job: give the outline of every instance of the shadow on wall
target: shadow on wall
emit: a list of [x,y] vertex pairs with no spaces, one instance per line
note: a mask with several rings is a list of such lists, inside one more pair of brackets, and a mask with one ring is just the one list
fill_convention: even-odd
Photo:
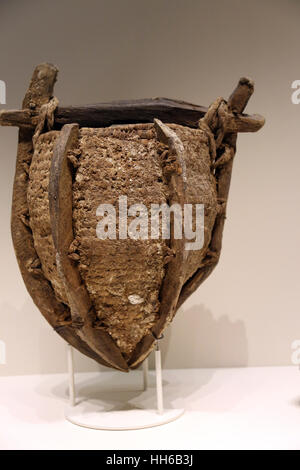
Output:
[[[188,308],[182,307],[178,312],[173,322],[166,331],[164,339],[161,341],[162,359],[164,368],[183,368],[236,367],[248,366],[248,347],[244,322],[240,320],[233,322],[225,315],[217,319],[213,315],[211,311],[204,305],[200,304]],[[153,367],[154,363],[152,355],[149,366]]]
[[[67,372],[66,342],[61,338],[57,334],[43,317],[30,298],[28,297],[24,305],[19,310],[7,303],[3,303],[0,308],[0,341],[5,345],[6,357],[5,365],[0,363],[0,376],[13,375],[35,374],[58,373]],[[76,371],[96,371],[100,370],[100,366],[94,361],[76,351],[75,356]]]
[[[210,310],[203,305],[195,305],[188,308],[182,307],[177,314],[172,325],[165,331],[165,337],[161,343],[163,367],[168,368],[235,367],[248,365],[248,351],[245,327],[242,321],[231,322],[226,315],[215,319]],[[0,364],[0,375],[13,375],[54,373],[67,372],[66,349],[66,343],[54,331],[42,316],[29,297],[22,308],[18,309],[7,303],[1,305],[0,326],[0,339],[6,350],[6,364]],[[75,350],[75,362],[76,372],[108,370]],[[154,354],[150,355],[150,367],[154,368]]]

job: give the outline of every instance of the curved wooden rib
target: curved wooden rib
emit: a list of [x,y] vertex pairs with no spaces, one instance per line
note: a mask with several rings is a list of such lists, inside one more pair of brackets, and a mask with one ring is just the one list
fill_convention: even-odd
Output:
[[[233,163],[233,157],[226,164],[217,167],[215,175],[217,184],[217,195],[219,201],[223,201],[220,207],[220,210],[216,217],[211,240],[209,248],[209,252],[213,254],[213,257],[208,259],[207,261],[184,285],[181,292],[177,307],[178,309],[184,302],[204,281],[211,273],[216,266],[219,260],[222,244],[222,239],[224,226],[226,215],[226,208],[231,179]],[[228,103],[228,109],[235,113],[242,113],[246,106],[254,90],[254,83],[250,80],[246,78],[241,78],[237,86],[229,98]],[[223,142],[227,144],[235,154],[236,148],[237,133],[230,133],[225,136]]]
[[[69,321],[64,320],[69,316],[69,309],[57,301],[53,289],[41,270],[34,267],[39,260],[34,245],[31,229],[23,222],[28,213],[27,194],[28,176],[25,168],[29,166],[33,155],[33,148],[32,141],[33,131],[21,128],[19,132],[17,157],[13,191],[11,222],[11,230],[14,248],[19,267],[26,287],[34,302],[50,325],[69,343],[83,353],[97,361],[97,356],[77,336]],[[23,102],[23,109],[27,109],[30,105],[38,111],[41,106],[49,101],[53,93],[53,89],[57,74],[57,68],[50,64],[40,64],[35,70]]]
[[54,149],[50,172],[49,195],[50,215],[52,235],[56,251],[56,259],[58,271],[66,290],[72,317],[72,323],[77,329],[77,334],[106,364],[123,371],[129,369],[119,349],[107,332],[93,329],[93,320],[95,316],[88,292],[81,278],[75,262],[69,258],[68,253],[69,247],[74,238],[72,219],[72,171],[67,156],[68,152],[78,140],[78,132],[79,128],[77,124],[68,124],[63,127],[60,136],[57,140]]
[[[182,287],[184,276],[185,240],[183,235],[181,239],[174,239],[174,222],[171,220],[171,236],[170,247],[174,254],[173,259],[168,263],[160,294],[161,301],[158,321],[152,329],[152,333],[145,336],[136,347],[130,359],[129,363],[130,367],[134,368],[138,366],[147,356],[151,352],[155,338],[159,338],[165,328],[172,319],[176,311],[177,302]],[[168,157],[175,157],[175,162],[174,169],[170,175],[169,186],[170,197],[169,201],[171,205],[176,203],[180,205],[183,211],[185,199],[186,173],[185,166],[184,147],[177,134],[166,125],[157,119],[154,122],[158,139],[168,147]]]

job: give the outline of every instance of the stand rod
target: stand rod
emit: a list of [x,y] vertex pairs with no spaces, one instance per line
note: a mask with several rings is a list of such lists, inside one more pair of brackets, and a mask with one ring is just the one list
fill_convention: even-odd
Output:
[[162,378],[161,357],[161,353],[158,340],[157,342],[156,340],[155,351],[155,359],[156,379],[156,383],[157,401],[158,414],[163,414],[163,397]]
[[[163,396],[162,379],[161,356],[161,352],[159,346],[159,342],[156,340],[155,353],[156,384],[157,406],[159,415],[164,413],[163,405]],[[70,406],[74,407],[76,403],[75,383],[74,374],[74,367],[73,350],[72,346],[68,344],[67,347],[68,371],[69,383],[69,400]],[[147,357],[143,363],[143,387],[146,391],[148,387],[148,378],[149,366],[148,359]]]
[[149,383],[148,379],[149,365],[148,358],[146,358],[143,363],[143,389],[145,392],[148,388],[148,383]]
[[69,400],[70,406],[75,406],[75,401],[76,403],[75,396],[75,391],[74,370],[73,350],[72,346],[68,344],[67,347],[68,370],[69,380]]

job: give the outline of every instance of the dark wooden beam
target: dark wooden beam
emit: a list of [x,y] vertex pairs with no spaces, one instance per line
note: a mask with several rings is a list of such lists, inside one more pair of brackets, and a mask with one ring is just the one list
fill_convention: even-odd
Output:
[[[63,125],[71,123],[76,123],[81,127],[107,127],[112,125],[153,122],[156,118],[165,123],[172,123],[197,128],[198,122],[206,113],[208,108],[180,101],[163,98],[155,98],[127,101],[123,101],[80,106],[58,107],[55,113],[54,129],[60,129]],[[34,128],[37,123],[37,116],[34,111],[26,110],[2,110],[0,113],[0,125],[24,127],[25,128]],[[259,115],[233,114],[228,123],[228,132],[256,132],[263,126],[265,121],[263,117]]]

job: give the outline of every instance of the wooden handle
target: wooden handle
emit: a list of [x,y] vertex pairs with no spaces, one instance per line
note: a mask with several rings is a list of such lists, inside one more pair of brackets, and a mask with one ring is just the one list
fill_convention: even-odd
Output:
[[[58,107],[55,113],[54,129],[60,129],[63,125],[71,123],[76,123],[81,127],[107,127],[111,125],[153,122],[156,118],[165,123],[172,123],[197,128],[199,120],[206,114],[208,108],[179,101],[162,98],[156,98],[154,99],[147,99],[106,103],[82,106]],[[227,133],[246,132],[256,132],[264,125],[265,119],[259,115],[251,115],[235,113],[234,105],[231,118],[228,122]],[[37,121],[37,113],[28,109],[23,110],[2,110],[0,113],[0,125],[7,126],[14,126],[28,128],[35,128]]]

